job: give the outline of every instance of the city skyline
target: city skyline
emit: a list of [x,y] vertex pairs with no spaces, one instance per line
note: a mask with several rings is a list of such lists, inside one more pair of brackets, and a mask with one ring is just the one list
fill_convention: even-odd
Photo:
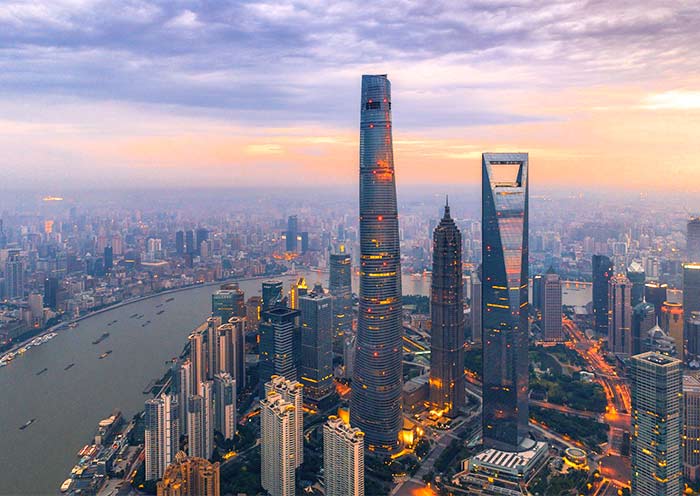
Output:
[[[112,185],[157,184],[227,185],[298,184],[353,184],[356,143],[355,73],[392,73],[400,111],[396,112],[396,158],[402,167],[401,184],[458,182],[477,185],[481,151],[527,150],[538,165],[531,172],[532,182],[562,187],[568,184],[625,188],[696,190],[700,173],[691,157],[700,151],[696,139],[700,99],[696,75],[698,34],[690,27],[700,19],[700,9],[686,2],[648,2],[646,9],[634,9],[631,3],[509,2],[467,5],[419,2],[410,5],[375,2],[368,17],[347,4],[316,5],[308,1],[248,2],[232,5],[160,4],[134,0],[123,6],[115,2],[99,2],[99,16],[92,15],[98,2],[9,2],[0,7],[0,23],[5,50],[0,58],[4,74],[0,113],[0,160],[6,164],[6,185],[100,186],[106,173]],[[386,30],[374,30],[375,23],[392,20]],[[330,156],[336,165],[332,175],[326,171]],[[659,166],[670,173],[658,182]],[[596,163],[583,176],[581,166]]]

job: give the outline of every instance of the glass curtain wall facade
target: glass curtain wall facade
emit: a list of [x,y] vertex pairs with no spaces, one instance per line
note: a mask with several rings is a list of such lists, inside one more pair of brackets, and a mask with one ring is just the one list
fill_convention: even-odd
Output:
[[485,153],[482,157],[482,246],[483,362],[485,366],[483,372],[483,438],[485,446],[508,451],[517,451],[528,432],[528,173],[528,155],[521,153]]
[[399,448],[398,434],[402,426],[402,363],[401,282],[398,218],[392,144],[391,98],[390,83],[386,75],[364,75],[362,80],[360,146],[360,280],[359,309],[355,364],[353,377],[350,415],[352,425],[365,432],[367,450],[380,452],[393,452]]

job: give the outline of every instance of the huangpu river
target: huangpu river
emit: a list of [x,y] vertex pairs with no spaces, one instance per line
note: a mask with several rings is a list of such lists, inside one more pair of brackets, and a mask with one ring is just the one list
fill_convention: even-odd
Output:
[[[209,315],[211,294],[217,289],[216,285],[197,287],[144,299],[88,317],[80,322],[77,328],[60,331],[56,337],[40,346],[32,348],[0,370],[0,494],[56,494],[60,485],[78,459],[77,451],[91,441],[99,421],[118,408],[128,418],[143,408],[143,403],[149,397],[141,393],[152,380],[162,376],[168,367],[166,362],[180,353],[190,332]],[[296,278],[304,276],[310,288],[318,281],[327,287],[328,273],[320,271],[300,271],[296,274],[276,278],[284,281],[285,292]],[[429,294],[430,277],[404,275],[403,294]],[[564,291],[564,304],[584,305],[590,299],[590,288]],[[263,278],[238,281],[247,298],[259,294]],[[107,331],[111,335],[95,346],[92,342]],[[34,417],[35,422],[22,431],[18,428]],[[109,350],[113,352],[104,359],[99,359],[99,354]],[[356,276],[353,281],[353,291],[357,292],[359,288]],[[134,314],[144,314],[142,319],[129,318]],[[46,372],[36,375],[46,367]]]

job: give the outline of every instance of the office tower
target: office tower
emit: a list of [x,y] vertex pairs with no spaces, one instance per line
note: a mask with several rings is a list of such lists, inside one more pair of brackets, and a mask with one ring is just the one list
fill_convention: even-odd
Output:
[[180,431],[178,397],[171,395],[162,395],[157,398],[146,400],[145,405],[145,415],[144,419],[145,425],[144,437],[145,443],[144,451],[145,457],[145,480],[153,480],[160,479],[178,450]]
[[694,483],[700,482],[700,379],[691,375],[683,375],[683,434],[682,438],[683,446],[683,467],[684,477]]
[[446,204],[443,217],[433,233],[433,258],[431,292],[431,312],[432,328],[430,374],[429,382],[431,407],[451,417],[456,416],[465,403],[464,364],[464,302],[461,259],[462,245],[461,233],[451,217],[448,204]]
[[545,341],[564,341],[562,314],[562,286],[560,277],[551,267],[544,276],[542,286],[542,317],[543,335]]
[[664,302],[667,301],[667,295],[668,285],[654,282],[645,284],[644,297],[645,301],[653,305],[654,305],[657,322],[661,319],[661,308]]
[[291,284],[289,295],[289,307],[295,310],[299,310],[299,298],[304,295],[308,294],[308,286],[304,277],[300,277],[296,282]]
[[241,392],[244,388],[246,380],[245,353],[245,341],[244,328],[245,320],[239,317],[232,317],[227,324],[224,324],[218,328],[218,371],[228,373],[235,379],[237,391]]
[[685,336],[687,350],[686,353],[688,360],[697,362],[700,361],[700,312],[692,312],[685,322],[686,327],[684,332]]
[[523,153],[484,153],[482,157],[482,253],[483,349],[483,440],[486,447],[516,452],[528,433],[528,192],[528,155]]
[[286,236],[286,252],[297,252],[298,242],[298,219],[296,215],[288,217]]
[[482,285],[479,273],[479,271],[472,272],[470,277],[471,293],[470,308],[471,330],[471,341],[477,343],[482,343]]
[[631,333],[632,317],[631,294],[631,283],[624,274],[617,274],[611,278],[609,282],[608,301],[609,316],[608,329],[608,349],[615,354],[630,355],[632,350],[632,340]]
[[22,298],[24,295],[24,263],[20,255],[19,250],[11,250],[8,255],[5,265],[5,298],[9,299]]
[[261,409],[261,486],[272,496],[293,496],[295,492],[295,469],[297,465],[295,457],[295,444],[296,440],[294,422],[295,406],[284,400],[280,394],[275,391],[270,391],[260,403]]
[[184,231],[177,231],[175,237],[175,241],[176,253],[179,255],[184,255],[185,251],[185,238]]
[[355,359],[356,337],[354,334],[347,334],[344,336],[343,347],[343,356],[344,374],[344,378],[351,379],[353,375]]
[[282,303],[283,285],[282,281],[266,281],[262,283],[262,306],[261,311],[266,311]]
[[681,409],[682,381],[682,364],[680,360],[652,352],[648,352],[631,357],[632,374],[632,436],[631,449],[632,471],[632,496],[677,496],[681,494],[682,480],[682,453],[681,449],[682,419]]
[[684,334],[688,341],[690,328],[688,320],[695,313],[700,312],[700,262],[697,263],[687,263],[683,264],[683,311],[686,318],[684,323],[685,327]]
[[216,430],[221,433],[224,439],[233,440],[236,432],[236,382],[230,374],[226,373],[221,373],[214,376],[214,388],[215,420]]
[[190,383],[192,386],[191,394],[196,395],[201,394],[201,384],[206,380],[207,374],[207,364],[208,360],[206,350],[206,333],[201,330],[198,330],[189,335],[190,346],[190,350],[189,354],[191,362],[191,375]]
[[656,352],[660,354],[675,357],[677,356],[676,349],[675,340],[661,329],[658,325],[654,325],[651,329],[647,331],[645,340],[643,341],[641,353],[652,351]]
[[543,306],[544,284],[544,277],[542,274],[538,274],[532,277],[532,308],[538,311],[542,311]]
[[215,292],[212,296],[212,315],[220,318],[222,323],[227,323],[235,314],[237,310],[236,307],[237,299],[235,290],[221,289]]
[[261,317],[262,305],[262,298],[259,296],[251,296],[247,301],[245,306],[246,318],[246,328],[250,331],[257,331]]
[[157,496],[220,496],[220,462],[212,463],[202,458],[194,457],[189,457],[181,451],[176,454],[174,462],[168,466],[162,480],[157,483]]
[[661,311],[660,327],[670,336],[675,340],[677,355],[679,359],[684,360],[684,349],[685,345],[684,326],[684,309],[682,303],[679,303],[666,301],[662,304]]
[[299,297],[301,348],[300,373],[300,381],[305,389],[305,396],[314,403],[318,403],[329,396],[333,390],[332,313],[332,301],[331,296],[314,290],[310,293]]
[[644,352],[644,342],[647,338],[649,331],[656,326],[656,315],[654,306],[646,302],[642,302],[633,307],[632,318],[632,335],[631,354],[634,355]]
[[392,143],[390,82],[385,75],[365,75],[362,79],[360,138],[360,275],[359,312],[356,351],[350,410],[351,424],[366,433],[367,448],[379,452],[391,452],[399,448],[399,432],[402,426],[402,329],[401,280],[399,234]]
[[205,243],[209,238],[209,231],[204,228],[198,228],[195,232],[195,251],[201,255],[201,249],[202,243]]
[[219,362],[218,354],[219,342],[219,336],[218,329],[222,324],[221,317],[210,317],[207,319],[206,336],[206,379],[210,381],[219,370],[218,364]]
[[326,496],[364,496],[364,434],[358,428],[353,428],[332,414],[323,429],[323,436],[324,484]]
[[693,262],[700,263],[700,217],[693,217],[688,221],[687,228],[687,236],[686,259],[687,262]]
[[191,230],[189,230],[185,232],[185,243],[186,247],[185,247],[187,255],[188,254],[195,254],[196,252],[194,232]]
[[329,291],[332,297],[333,313],[333,331],[334,339],[338,339],[342,344],[343,336],[347,333],[352,333],[352,327],[353,314],[352,303],[352,267],[350,254],[345,253],[344,245],[340,246],[339,253],[331,253],[330,260]]
[[188,421],[187,413],[188,403],[188,398],[193,394],[192,377],[192,363],[190,358],[176,361],[173,365],[173,385],[171,389],[171,394],[177,394],[178,400],[179,422],[180,434],[183,435],[187,433]]
[[57,305],[58,299],[57,299],[59,284],[58,278],[54,277],[47,277],[44,282],[44,301],[47,307],[54,311],[57,310]]
[[270,380],[264,384],[265,397],[272,391],[280,395],[282,399],[292,405],[294,409],[291,413],[291,423],[293,431],[291,442],[291,452],[294,456],[295,463],[295,467],[299,467],[303,462],[304,458],[303,441],[303,387],[301,383],[292,380],[288,380],[284,377],[280,376],[273,376]]
[[106,246],[103,251],[103,260],[104,268],[105,272],[109,272],[113,268],[114,260],[113,254],[113,250],[111,246]]
[[302,254],[307,252],[309,248],[309,241],[308,232],[300,232],[298,236],[298,239],[300,243],[300,249]]
[[[240,317],[246,317],[247,311],[245,304],[245,294],[240,288],[238,284],[234,282],[221,285],[219,289],[226,291],[232,291],[232,296],[231,294],[233,309],[233,316]],[[222,317],[222,322],[224,323],[228,322],[228,319],[224,320]]]
[[644,269],[640,262],[634,260],[629,266],[627,270],[627,277],[632,285],[631,290],[631,302],[633,307],[644,301],[644,294],[646,277]]
[[297,380],[300,348],[299,327],[298,320],[301,312],[282,306],[278,306],[262,312],[262,319],[259,326],[259,377],[261,385],[270,380],[273,375],[280,375],[293,380]]
[[593,255],[592,260],[592,277],[593,283],[592,292],[592,296],[595,330],[599,334],[604,335],[608,335],[608,326],[609,282],[613,275],[613,265],[611,261],[607,256],[601,255]]

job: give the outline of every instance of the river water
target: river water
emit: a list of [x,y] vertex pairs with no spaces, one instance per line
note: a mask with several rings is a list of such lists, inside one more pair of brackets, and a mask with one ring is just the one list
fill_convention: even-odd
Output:
[[[146,396],[141,393],[152,379],[161,377],[167,368],[166,361],[180,353],[189,333],[209,315],[211,294],[217,286],[201,286],[139,301],[84,319],[77,328],[62,331],[52,340],[27,352],[0,370],[0,465],[2,472],[0,479],[0,494],[56,494],[61,483],[77,460],[76,452],[91,439],[99,421],[118,407],[127,418],[142,409]],[[403,294],[429,294],[429,277],[403,276]],[[300,276],[305,276],[310,287],[318,281],[327,286],[328,274],[318,271],[300,271],[297,275],[282,277],[286,290],[291,282]],[[260,294],[261,279],[239,281],[247,297]],[[96,346],[91,343],[106,331],[111,335]],[[24,430],[19,430],[20,426],[33,417],[38,420]],[[104,359],[98,359],[99,355],[109,349],[113,352]],[[145,315],[142,319],[129,318],[136,313]],[[71,363],[76,364],[68,370],[63,369]],[[358,290],[356,277],[353,290]],[[37,375],[45,367],[47,372]],[[149,319],[151,324],[142,327]]]

